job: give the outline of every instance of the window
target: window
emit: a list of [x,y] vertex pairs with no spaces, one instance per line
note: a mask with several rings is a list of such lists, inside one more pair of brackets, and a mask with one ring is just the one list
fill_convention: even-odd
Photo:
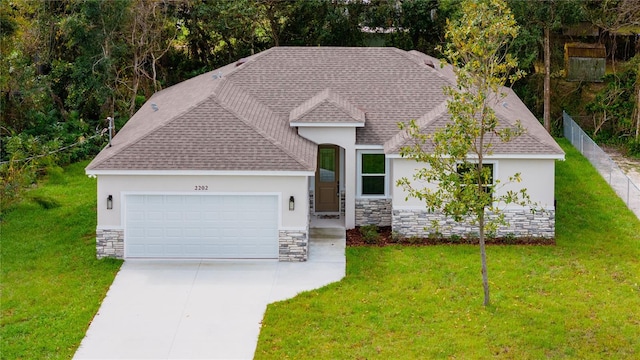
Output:
[[[482,173],[484,186],[482,187],[486,193],[491,195],[493,191],[494,177],[494,164],[490,163],[483,163],[483,169],[484,169]],[[478,164],[472,163],[467,163],[465,164],[458,164],[457,169],[457,173],[464,177],[467,173],[472,177],[471,180],[477,183],[476,173]]]
[[386,161],[384,153],[360,153],[359,169],[360,195],[367,196],[386,196]]

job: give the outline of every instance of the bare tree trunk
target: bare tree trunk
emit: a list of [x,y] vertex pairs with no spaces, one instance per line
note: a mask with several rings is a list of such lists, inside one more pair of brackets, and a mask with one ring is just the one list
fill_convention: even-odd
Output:
[[598,123],[596,120],[593,136],[595,138],[597,134],[605,123],[607,122],[607,113],[606,109],[604,110],[603,111],[603,115],[602,120]]
[[279,42],[280,28],[278,24],[278,20],[276,17],[275,13],[274,4],[272,3],[266,7],[266,14],[268,19],[271,32],[274,43],[274,46],[279,46]]
[[[152,74],[152,80],[154,88],[154,92],[158,92],[161,88],[159,81],[157,79],[157,66],[156,66],[159,59],[160,58],[156,58],[155,54],[151,52],[152,62],[151,60]],[[161,56],[165,55],[164,54],[163,52],[160,56]]]
[[[490,304],[490,299],[488,277],[488,271],[486,258],[485,237],[484,224],[485,226],[485,204],[482,204],[482,208],[477,213],[477,217],[479,229],[479,242],[481,258],[481,268],[484,297],[483,305],[486,307]],[[477,176],[478,194],[482,194],[485,188],[483,173],[484,163],[483,165],[484,155],[484,134],[482,131],[479,136],[479,148],[475,150],[478,157],[477,170]],[[484,127],[484,115],[480,115],[483,118],[481,126]],[[482,109],[481,113],[484,114],[485,110]]]
[[134,64],[132,74],[133,77],[132,82],[130,105],[129,109],[129,113],[130,117],[133,116],[136,110],[136,103],[137,93],[139,86],[140,80],[140,76],[138,71],[139,63],[137,55],[134,55]]
[[[638,66],[636,76],[636,106],[635,113],[636,123],[635,140],[638,141],[640,140],[640,62],[638,62]],[[640,57],[640,46],[636,45],[636,57]]]
[[482,277],[484,293],[484,299],[483,306],[489,306],[490,302],[490,298],[488,278],[488,271],[486,257],[485,239],[484,224],[484,208],[481,214],[480,213],[478,218],[479,232],[479,239],[481,258],[481,265]]
[[611,54],[611,60],[612,70],[615,75],[616,73],[616,63],[615,59],[617,44],[617,38],[615,34],[616,33],[612,33],[612,44],[611,49],[612,47]]
[[[638,88],[638,92],[636,94],[636,141],[640,141],[640,84],[636,83],[636,88]],[[638,73],[638,80],[636,81],[640,82],[640,73]]]
[[544,92],[543,96],[544,106],[543,114],[544,126],[547,132],[551,133],[550,102],[550,62],[551,64],[550,55],[550,31],[549,27],[545,27],[544,32],[544,66],[545,70],[544,79]]

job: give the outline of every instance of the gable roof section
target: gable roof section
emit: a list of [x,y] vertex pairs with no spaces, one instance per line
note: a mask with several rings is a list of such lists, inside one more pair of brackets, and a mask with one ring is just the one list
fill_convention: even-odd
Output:
[[289,121],[291,126],[301,126],[327,124],[335,126],[348,125],[359,127],[365,126],[365,113],[361,110],[339,95],[327,88],[292,110],[289,115]]
[[[416,120],[416,124],[422,131],[426,130],[428,126],[440,119],[444,118],[448,119],[446,101],[444,101],[420,118]],[[386,154],[399,153],[402,147],[411,145],[413,140],[409,135],[407,130],[399,131],[399,132],[384,144],[384,150]]]
[[[197,107],[150,133],[145,137],[123,149],[118,155],[107,159],[93,169],[100,170],[116,169],[121,170],[189,170],[270,171],[277,169],[284,171],[296,171],[305,170],[309,171],[309,167],[303,166],[297,161],[291,159],[290,154],[285,150],[257,131],[250,125],[237,120],[237,116],[220,105],[214,98],[210,98]],[[209,116],[216,113],[215,117]]]
[[[504,143],[495,138],[493,142],[492,153],[497,154],[522,155],[548,155],[563,159],[564,152],[554,140],[541,125],[537,119],[510,87],[501,87],[504,97],[492,105],[502,127],[513,126],[519,121],[525,129],[525,133],[509,142]],[[432,133],[439,129],[443,128],[450,119],[447,109],[447,99],[431,111],[415,121],[423,133]],[[452,66],[447,64],[441,68],[440,61],[430,56],[411,50],[410,54],[433,64],[437,72],[453,86],[456,78]],[[408,130],[403,130],[387,141],[384,146],[386,154],[399,154],[401,147],[413,145],[413,140],[408,134]],[[432,145],[428,142],[422,146],[425,151],[433,149]]]

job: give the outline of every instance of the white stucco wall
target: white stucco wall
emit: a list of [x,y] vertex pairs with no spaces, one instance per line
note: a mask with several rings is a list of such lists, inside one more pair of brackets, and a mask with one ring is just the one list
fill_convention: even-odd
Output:
[[[121,228],[123,223],[122,214],[122,205],[127,194],[161,194],[194,195],[219,194],[232,193],[245,194],[258,193],[279,195],[280,199],[281,213],[279,225],[281,229],[301,229],[306,228],[308,220],[308,176],[253,176],[219,175],[214,176],[196,175],[171,176],[167,175],[98,175],[97,182],[97,196],[98,228]],[[108,195],[113,195],[113,209],[108,211],[106,204]],[[295,196],[295,211],[289,211],[289,196]],[[195,190],[197,186],[205,186],[208,190]]]
[[[500,180],[501,184],[496,190],[498,195],[509,190],[517,190],[526,188],[532,202],[537,203],[543,208],[553,208],[554,200],[555,159],[491,159],[485,161],[494,163],[494,177]],[[418,184],[413,178],[415,171],[421,165],[412,160],[395,158],[392,161],[392,193],[394,209],[411,208],[424,208],[424,203],[417,199],[410,197],[406,202],[407,193],[396,185],[397,180],[403,177],[408,178],[414,186],[429,187],[436,187],[432,184]],[[522,182],[508,184],[509,177],[519,172],[521,176]]]

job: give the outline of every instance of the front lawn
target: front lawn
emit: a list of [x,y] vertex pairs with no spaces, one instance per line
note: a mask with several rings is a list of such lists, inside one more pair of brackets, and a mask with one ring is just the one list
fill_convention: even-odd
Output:
[[68,359],[72,357],[122,262],[113,260],[95,260],[96,181],[83,174],[87,162],[75,164],[65,169],[56,169],[51,171],[47,180],[39,187],[28,192],[25,198],[16,208],[4,215],[1,224],[0,285],[2,290],[0,307],[1,311],[0,328],[1,343],[0,354],[1,359]]
[[319,290],[302,294],[294,299],[270,305],[265,315],[256,353],[256,359],[372,359],[489,358],[538,359],[542,358],[621,359],[640,359],[640,223],[585,159],[563,139],[561,144],[567,153],[567,161],[557,163],[556,185],[557,209],[557,246],[491,246],[487,248],[492,304],[488,309],[482,306],[479,247],[469,245],[414,247],[352,247],[347,249],[347,277],[342,281]]

